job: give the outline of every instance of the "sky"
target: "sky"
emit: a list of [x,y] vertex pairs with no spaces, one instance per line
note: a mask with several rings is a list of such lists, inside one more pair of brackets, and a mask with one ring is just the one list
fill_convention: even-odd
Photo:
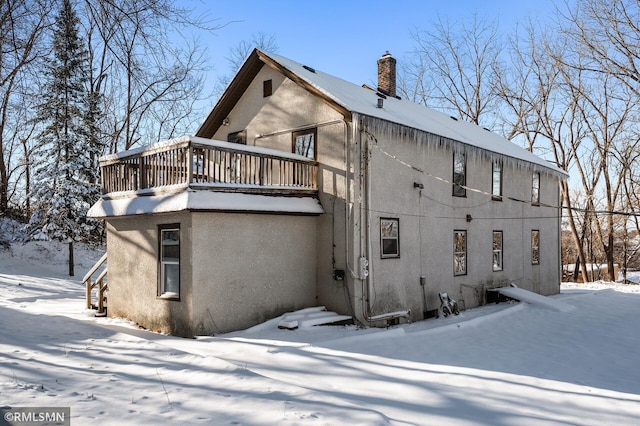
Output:
[[543,21],[553,17],[555,8],[553,0],[433,0],[305,1],[291,1],[281,0],[259,1],[238,0],[213,1],[181,0],[184,6],[195,9],[195,13],[205,14],[218,25],[223,26],[212,34],[199,34],[200,40],[208,46],[209,64],[213,69],[208,78],[209,84],[214,84],[217,75],[227,75],[231,73],[226,58],[232,48],[237,47],[241,41],[250,41],[253,35],[261,32],[274,37],[279,48],[275,53],[354,83],[375,85],[377,80],[377,59],[388,50],[399,62],[408,57],[414,46],[411,32],[426,30],[439,18],[455,23],[471,20],[473,15],[490,20],[497,19],[502,34],[511,34],[518,23],[523,24],[530,18]]

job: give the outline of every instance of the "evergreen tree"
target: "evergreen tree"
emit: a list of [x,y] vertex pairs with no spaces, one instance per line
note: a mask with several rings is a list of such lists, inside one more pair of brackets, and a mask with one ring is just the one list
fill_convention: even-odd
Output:
[[62,0],[62,6],[55,20],[52,48],[53,56],[46,72],[46,88],[42,95],[42,102],[38,107],[36,120],[42,129],[37,137],[38,147],[32,196],[34,209],[29,226],[32,237],[67,241],[70,245],[70,275],[72,275],[72,242],[91,240],[100,235],[100,222],[86,217],[89,207],[99,196],[99,191],[96,161],[101,151],[101,147],[97,123],[100,115],[98,94],[87,88],[89,72],[88,54],[79,36],[79,20],[70,0]]

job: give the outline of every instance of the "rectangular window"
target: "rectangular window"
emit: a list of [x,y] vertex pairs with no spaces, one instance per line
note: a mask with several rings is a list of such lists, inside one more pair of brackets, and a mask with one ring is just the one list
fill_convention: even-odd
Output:
[[159,296],[167,298],[179,299],[180,295],[180,230],[179,225],[160,225],[159,230],[160,247],[159,254],[159,265],[160,269],[159,276]]
[[532,230],[531,235],[531,260],[534,265],[540,264],[539,249],[539,234],[540,234],[539,230]]
[[380,218],[381,230],[381,258],[396,258],[400,257],[399,248],[399,219]]
[[540,202],[540,173],[538,172],[534,172],[532,176],[532,187],[531,200],[534,205],[538,205]]
[[460,152],[454,152],[453,159],[453,196],[462,197],[466,197],[466,190],[464,187],[466,184],[466,163],[465,154]]
[[503,235],[502,231],[493,231],[493,271],[503,271]]
[[317,132],[317,128],[302,131],[294,132],[292,134],[292,143],[293,147],[292,152],[299,155],[315,160],[317,155],[316,149]]
[[494,160],[492,168],[492,199],[498,201],[502,201],[502,164],[499,160]]
[[467,252],[466,235],[466,231],[462,230],[455,230],[454,233],[454,275],[466,275],[467,271]]
[[263,97],[268,97],[272,95],[272,80],[271,79],[263,81]]

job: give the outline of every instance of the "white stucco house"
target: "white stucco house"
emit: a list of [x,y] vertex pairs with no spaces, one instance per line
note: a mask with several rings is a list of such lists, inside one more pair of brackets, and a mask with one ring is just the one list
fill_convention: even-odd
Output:
[[488,130],[397,97],[395,85],[395,59],[386,53],[378,61],[379,88],[356,85],[283,57],[253,50],[196,134],[101,158],[103,194],[89,213],[107,220],[108,314],[129,318],[148,328],[183,336],[219,333],[245,328],[289,311],[321,305],[367,326],[381,326],[431,317],[440,305],[438,294],[445,291],[465,309],[486,303],[486,290],[516,282],[517,286],[546,295],[558,293],[561,279],[559,181],[568,177],[564,171]]

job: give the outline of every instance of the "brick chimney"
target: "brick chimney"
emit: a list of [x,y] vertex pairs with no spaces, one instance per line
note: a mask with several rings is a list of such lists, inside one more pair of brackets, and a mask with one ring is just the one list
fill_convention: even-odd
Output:
[[382,92],[382,93],[392,97],[396,97],[396,59],[392,57],[388,51],[377,61],[378,67],[378,91]]

